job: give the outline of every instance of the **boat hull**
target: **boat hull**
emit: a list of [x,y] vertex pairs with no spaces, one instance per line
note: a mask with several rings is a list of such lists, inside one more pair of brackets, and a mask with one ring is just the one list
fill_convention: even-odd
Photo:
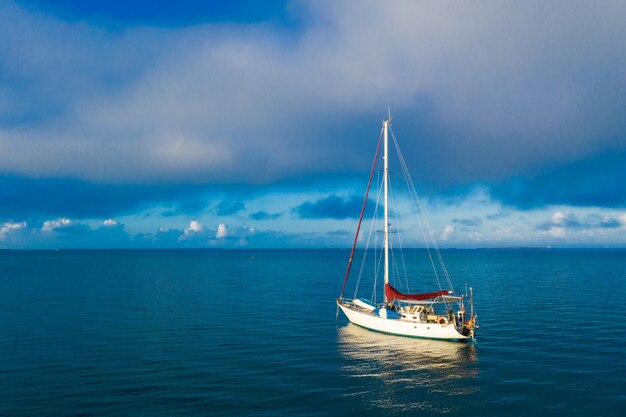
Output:
[[367,329],[379,332],[396,335],[411,337],[453,341],[468,341],[472,339],[459,333],[451,322],[444,326],[434,323],[427,323],[396,319],[386,319],[367,311],[360,311],[355,308],[354,309],[341,303],[337,303],[350,322]]

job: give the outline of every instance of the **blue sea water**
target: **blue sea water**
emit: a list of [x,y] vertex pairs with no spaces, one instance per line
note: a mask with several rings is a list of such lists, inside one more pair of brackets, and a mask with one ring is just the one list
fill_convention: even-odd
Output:
[[474,288],[480,327],[476,345],[405,338],[378,334],[350,325],[341,314],[337,320],[334,299],[339,293],[348,255],[346,250],[202,250],[194,251],[96,251],[0,252],[0,416],[104,416],[307,415],[620,416],[626,411],[626,250],[473,250],[443,251],[458,293],[466,282]]

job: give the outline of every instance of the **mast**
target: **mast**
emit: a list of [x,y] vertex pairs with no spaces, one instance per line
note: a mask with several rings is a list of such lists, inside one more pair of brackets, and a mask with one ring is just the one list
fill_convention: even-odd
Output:
[[[383,179],[384,187],[384,284],[387,285],[389,281],[389,247],[388,241],[389,235],[388,204],[388,136],[389,120],[385,120],[383,123],[384,131],[384,155],[383,153],[384,167]],[[385,303],[388,302],[386,295],[385,296]]]

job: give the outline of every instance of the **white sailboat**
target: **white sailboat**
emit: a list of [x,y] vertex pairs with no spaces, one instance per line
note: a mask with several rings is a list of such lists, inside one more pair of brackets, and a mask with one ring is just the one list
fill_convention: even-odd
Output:
[[[395,279],[400,275],[398,266],[390,269],[390,233],[389,200],[390,189],[389,176],[389,132],[391,132],[402,170],[408,185],[411,198],[422,217],[424,211],[390,125],[391,116],[383,124],[356,233],[341,293],[336,302],[350,322],[362,327],[379,332],[404,336],[455,341],[465,341],[474,340],[476,323],[471,287],[468,297],[464,295],[458,296],[454,294],[450,278],[429,225],[427,219],[420,220],[426,250],[440,290],[434,292],[415,294],[399,292],[390,282],[390,272]],[[374,279],[375,288],[370,299],[357,298],[358,283],[353,298],[344,298],[344,293],[351,268],[373,176],[377,162],[382,139],[383,145],[383,176],[382,180],[383,200],[383,271],[384,299],[382,303],[376,303],[376,279]],[[440,276],[444,279],[449,288],[445,288],[441,284]],[[363,259],[364,263],[368,248],[366,247]],[[424,223],[429,233],[424,232]]]

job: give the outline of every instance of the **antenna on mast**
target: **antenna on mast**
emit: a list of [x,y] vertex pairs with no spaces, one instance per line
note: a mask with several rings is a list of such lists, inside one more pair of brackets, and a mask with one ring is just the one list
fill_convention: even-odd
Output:
[[390,107],[388,104],[388,121],[391,122],[391,118]]

